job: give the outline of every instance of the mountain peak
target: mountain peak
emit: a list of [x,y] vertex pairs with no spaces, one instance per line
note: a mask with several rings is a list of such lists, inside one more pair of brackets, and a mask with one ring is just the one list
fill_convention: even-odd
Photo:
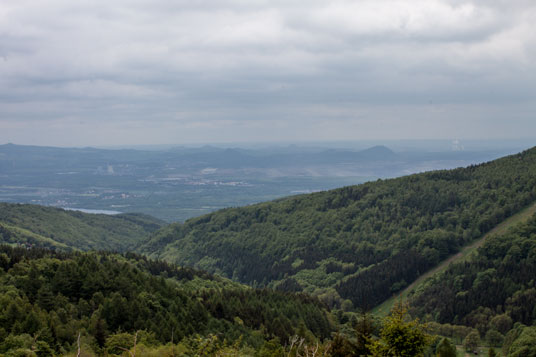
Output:
[[382,145],[377,145],[361,151],[358,153],[362,156],[372,159],[391,159],[396,157],[397,155],[396,153],[387,147]]

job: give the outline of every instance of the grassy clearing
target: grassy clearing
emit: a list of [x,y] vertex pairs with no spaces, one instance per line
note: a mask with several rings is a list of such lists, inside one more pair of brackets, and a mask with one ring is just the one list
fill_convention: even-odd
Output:
[[519,223],[525,222],[536,213],[536,202],[521,211],[503,221],[479,239],[464,247],[456,254],[451,256],[432,269],[422,275],[405,289],[398,295],[391,298],[371,310],[372,314],[378,317],[383,317],[387,315],[396,301],[405,301],[410,293],[414,290],[428,278],[437,273],[444,271],[451,263],[463,261],[470,258],[473,253],[485,242],[486,238],[492,235],[505,233],[509,228]]

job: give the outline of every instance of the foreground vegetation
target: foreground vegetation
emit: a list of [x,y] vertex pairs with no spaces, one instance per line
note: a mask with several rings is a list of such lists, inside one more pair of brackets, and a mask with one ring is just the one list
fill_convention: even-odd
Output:
[[154,262],[133,254],[121,255],[106,253],[61,253],[38,249],[30,250],[0,246],[0,342],[0,353],[24,347],[26,342],[31,340],[33,346],[43,351],[40,355],[64,354],[72,350],[78,343],[78,334],[86,348],[96,353],[110,352],[111,345],[116,339],[129,340],[124,334],[134,335],[139,330],[143,331],[139,337],[150,345],[162,345],[176,340],[190,343],[200,336],[214,335],[221,341],[240,342],[258,349],[262,347],[266,340],[288,341],[290,337],[298,334],[309,339],[322,340],[329,337],[335,327],[326,308],[317,300],[307,296],[263,290],[256,290],[193,270],[174,267],[162,262]]

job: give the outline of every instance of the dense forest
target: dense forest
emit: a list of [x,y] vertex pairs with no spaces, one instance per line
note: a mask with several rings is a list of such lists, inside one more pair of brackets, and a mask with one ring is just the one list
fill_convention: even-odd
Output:
[[[151,346],[163,345],[173,341],[191,345],[200,336],[216,336],[219,340],[240,343],[260,350],[269,340],[286,341],[298,334],[312,340],[321,341],[329,337],[334,329],[334,323],[324,305],[317,300],[305,295],[253,289],[209,274],[154,261],[129,253],[122,255],[107,253],[68,253],[38,249],[15,248],[0,245],[0,354],[25,348],[28,341],[44,356],[67,353],[77,347],[79,333],[85,350],[97,353],[109,352],[116,353],[118,347],[129,348],[137,331],[141,331],[140,340]],[[125,341],[125,335],[130,335],[125,346],[118,345],[117,340]]]
[[431,278],[411,299],[414,313],[441,323],[459,324],[474,327],[489,344],[499,346],[504,345],[505,356],[515,337],[520,336],[525,328],[529,331],[535,329],[526,326],[534,325],[536,318],[536,215],[527,222],[513,227],[505,234],[490,236],[476,254],[466,261],[451,265],[446,271]]
[[[119,254],[104,252],[62,252],[36,248],[0,246],[0,356],[119,356],[206,356],[210,355],[263,356],[357,356],[366,355],[383,356],[435,356],[446,351],[456,351],[453,344],[410,317],[405,305],[396,305],[391,314],[382,321],[366,314],[332,314],[322,302],[308,295],[273,291],[268,289],[253,289],[229,280],[192,269],[179,267],[160,261],[154,261],[132,253]],[[523,330],[513,339],[514,344],[524,340],[527,331]],[[466,327],[461,334],[466,337],[473,331]]]
[[117,215],[91,214],[75,211],[70,211],[57,208],[25,204],[16,204],[0,203],[0,243],[25,243],[30,246],[63,249],[125,251],[133,249],[135,245],[146,239],[153,232],[164,226],[165,222],[144,214],[121,214]]
[[287,291],[303,291],[317,296],[331,306],[347,308],[357,307],[366,309],[375,306],[405,287],[421,274],[536,199],[536,148],[521,153],[478,165],[451,170],[436,171],[367,183],[319,193],[292,197],[246,207],[226,209],[178,224],[166,226],[136,250],[141,253],[157,258],[210,271],[255,286],[268,286]]

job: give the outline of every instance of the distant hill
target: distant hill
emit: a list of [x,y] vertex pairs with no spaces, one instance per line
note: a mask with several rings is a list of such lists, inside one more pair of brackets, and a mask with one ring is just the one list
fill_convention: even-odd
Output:
[[[409,284],[421,274],[481,235],[509,216],[536,200],[536,148],[521,153],[478,165],[451,170],[434,171],[306,195],[291,197],[245,207],[226,209],[178,224],[170,225],[155,233],[150,240],[139,247],[138,251],[153,257],[218,273],[255,286],[269,286],[288,291],[304,291],[317,295],[334,306],[351,303],[356,307],[370,308],[383,301]],[[382,147],[371,150],[383,155],[387,151]]]
[[375,146],[365,150],[363,150],[358,153],[360,157],[365,158],[369,160],[392,160],[398,157],[393,151],[385,146],[379,145],[381,146]]
[[171,165],[185,169],[212,167],[218,168],[271,167],[278,167],[290,164],[295,165],[317,165],[350,161],[359,162],[370,160],[390,160],[397,157],[393,151],[384,146],[376,146],[362,151],[333,149],[317,149],[309,151],[294,149],[283,150],[282,152],[262,151],[234,148],[203,147],[199,148],[178,148],[165,151],[148,151],[128,149],[112,150],[89,148],[66,148],[31,146],[6,144],[0,146],[0,167],[4,173],[21,174],[38,169],[43,173],[48,171],[67,170],[71,169],[89,173],[93,173],[98,166],[113,164],[133,165],[139,169]]
[[57,208],[25,204],[16,204],[0,203],[0,243],[23,244],[30,246],[65,249],[125,251],[131,249],[149,236],[153,232],[164,226],[164,222],[150,216],[139,214],[127,214],[111,215],[82,213],[78,211],[69,211]]

